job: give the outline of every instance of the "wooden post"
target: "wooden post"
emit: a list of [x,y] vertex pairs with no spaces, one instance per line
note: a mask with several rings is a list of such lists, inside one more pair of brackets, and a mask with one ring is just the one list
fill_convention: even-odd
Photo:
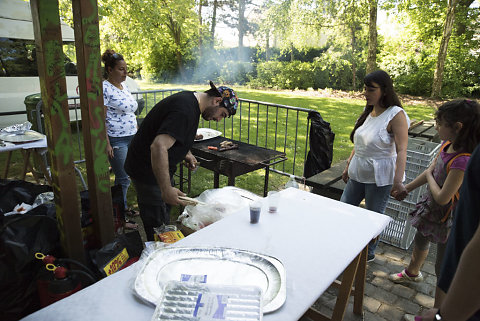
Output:
[[44,106],[45,125],[47,135],[56,208],[56,214],[61,236],[62,245],[67,254],[71,258],[81,262],[85,262],[80,219],[80,212],[73,160],[73,147],[70,126],[64,66],[64,54],[62,48],[62,41],[58,5],[58,1],[30,0],[33,22],[42,98]]
[[72,0],[76,50],[80,95],[82,122],[82,129],[84,141],[89,189],[90,207],[94,221],[94,229],[97,237],[103,245],[112,241],[114,237],[113,213],[110,186],[110,179],[108,157],[106,151],[107,142],[106,136],[102,80],[98,17],[98,8],[96,0],[86,1]]

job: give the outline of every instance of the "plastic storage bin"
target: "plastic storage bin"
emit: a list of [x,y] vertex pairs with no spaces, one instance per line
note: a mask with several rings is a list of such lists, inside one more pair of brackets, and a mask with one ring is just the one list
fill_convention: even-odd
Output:
[[385,211],[385,215],[389,215],[392,219],[380,236],[381,241],[403,249],[408,249],[412,242],[416,231],[415,227],[411,226],[408,214],[415,209],[415,205],[402,201],[397,201],[391,198]]
[[[384,242],[403,249],[408,249],[412,242],[417,229],[411,226],[408,214],[415,209],[415,205],[426,191],[426,184],[411,192],[404,201],[398,201],[392,198],[390,198],[385,211],[385,215],[391,216],[392,220],[387,226],[380,236],[380,240]],[[419,139],[409,138],[407,150],[407,158],[405,174],[406,176],[405,184],[413,180],[429,166],[436,156],[440,148],[441,144],[436,143]]]

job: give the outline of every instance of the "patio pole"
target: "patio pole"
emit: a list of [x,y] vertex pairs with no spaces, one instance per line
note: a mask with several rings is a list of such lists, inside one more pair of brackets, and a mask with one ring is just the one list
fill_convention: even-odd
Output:
[[64,58],[58,6],[58,1],[30,0],[33,23],[39,74],[42,98],[44,106],[45,126],[48,142],[48,146],[56,208],[56,214],[63,248],[69,257],[81,262],[85,262],[80,219],[80,210],[73,162],[74,158],[69,116],[64,65]]
[[89,191],[90,205],[94,222],[94,229],[97,237],[103,245],[112,241],[114,237],[113,210],[110,188],[110,178],[108,157],[106,151],[107,142],[106,135],[102,80],[98,17],[98,6],[96,0],[87,1],[73,0],[72,3],[79,84],[82,121],[82,128],[86,161]]

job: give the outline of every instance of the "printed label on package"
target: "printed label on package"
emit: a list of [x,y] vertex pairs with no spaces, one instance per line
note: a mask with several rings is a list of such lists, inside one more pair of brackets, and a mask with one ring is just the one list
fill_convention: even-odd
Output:
[[129,258],[128,252],[127,252],[126,248],[123,248],[123,250],[103,268],[104,272],[108,276],[116,272],[126,263]]
[[212,293],[202,293],[198,295],[195,308],[193,314],[194,317],[203,318],[210,318],[222,320],[226,319],[226,309],[229,297],[228,295],[220,295]]
[[206,283],[207,279],[207,275],[195,275],[185,274],[181,274],[180,281],[182,282],[201,283]]

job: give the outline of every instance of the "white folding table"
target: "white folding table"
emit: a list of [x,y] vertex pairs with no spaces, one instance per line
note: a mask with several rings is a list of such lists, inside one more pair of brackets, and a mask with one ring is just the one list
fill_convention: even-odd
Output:
[[[361,313],[365,275],[366,253],[366,245],[383,231],[390,220],[387,216],[296,189],[290,188],[280,192],[281,197],[278,214],[270,214],[267,210],[267,199],[263,199],[263,210],[258,224],[249,224],[249,208],[242,208],[237,212],[188,236],[171,246],[218,246],[248,250],[272,256],[280,260],[285,267],[287,295],[284,305],[276,311],[264,315],[264,321],[296,321],[307,312],[308,316],[316,318],[317,314],[308,309],[336,279],[343,272],[342,284],[332,320],[342,319],[350,292],[353,284],[357,286],[354,307],[356,313]],[[134,296],[131,289],[137,268],[133,266],[116,273],[75,294],[27,316],[24,320],[129,320],[151,320],[155,307],[146,304]]]
[[22,180],[25,180],[26,172],[31,171],[38,184],[39,180],[30,162],[30,156],[32,150],[40,159],[39,163],[40,169],[48,182],[51,186],[51,178],[43,159],[42,156],[47,150],[47,140],[45,136],[41,139],[33,142],[17,143],[4,142],[4,146],[0,146],[0,152],[7,152],[7,158],[5,164],[3,176],[6,180],[8,177],[8,175],[12,152],[16,150],[21,150],[23,157],[23,162]]

